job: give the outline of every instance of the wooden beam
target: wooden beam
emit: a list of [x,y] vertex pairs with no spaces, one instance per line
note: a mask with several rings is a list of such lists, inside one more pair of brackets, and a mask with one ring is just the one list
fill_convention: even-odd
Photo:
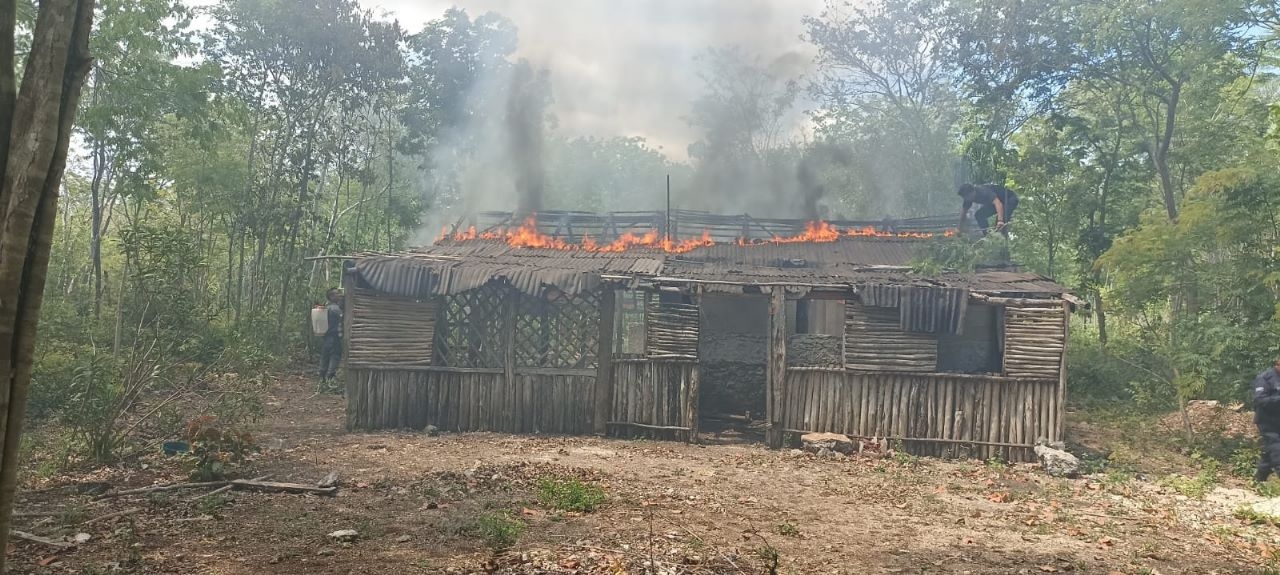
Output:
[[613,348],[615,331],[615,319],[617,314],[616,291],[609,286],[605,286],[599,304],[597,367],[595,387],[595,401],[593,423],[593,432],[598,435],[607,434],[607,425],[612,405],[613,375]]
[[[343,322],[342,355],[345,397],[350,398],[354,396],[356,383],[356,373],[349,361],[351,354],[352,329],[355,319],[357,293],[355,276],[343,273],[342,277],[343,297]],[[346,401],[346,423],[348,431],[353,430],[356,416],[353,410],[352,402]],[[325,345],[322,339],[321,346]]]
[[1065,346],[1065,342],[1069,340],[1069,329],[1071,317],[1068,307],[1069,303],[1063,302],[1063,330],[1064,348],[1060,356],[1059,379],[1057,393],[1057,415],[1055,428],[1050,431],[1050,441],[1054,442],[1063,440],[1065,436],[1064,430],[1065,426],[1064,420],[1065,412],[1065,393],[1067,382],[1067,356]]
[[766,415],[768,421],[766,436],[768,445],[772,448],[781,448],[783,440],[783,417],[785,396],[784,389],[786,374],[786,303],[785,288],[776,287],[770,290],[769,319],[769,351],[767,363]]
[[681,426],[661,426],[644,424],[632,422],[608,422],[607,425],[616,426],[625,426],[645,429],[667,431],[682,431],[687,432],[691,429]]

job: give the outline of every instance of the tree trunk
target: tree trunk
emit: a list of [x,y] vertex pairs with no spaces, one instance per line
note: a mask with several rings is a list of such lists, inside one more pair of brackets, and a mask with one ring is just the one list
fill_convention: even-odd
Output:
[[1170,86],[1170,93],[1166,106],[1165,121],[1152,155],[1153,163],[1158,174],[1164,204],[1169,222],[1176,222],[1178,215],[1176,192],[1171,171],[1168,160],[1172,143],[1180,98],[1181,83],[1173,82]]
[[[57,201],[72,127],[85,78],[89,69],[88,40],[93,13],[94,0],[41,0],[19,93],[10,98],[15,80],[13,54],[16,0],[0,0],[0,126],[9,128],[2,134],[4,159],[0,183],[0,381],[0,431],[4,453],[0,454],[0,550],[6,546],[15,492],[21,434],[39,316],[57,212]],[[0,553],[0,573],[5,569],[5,554]]]

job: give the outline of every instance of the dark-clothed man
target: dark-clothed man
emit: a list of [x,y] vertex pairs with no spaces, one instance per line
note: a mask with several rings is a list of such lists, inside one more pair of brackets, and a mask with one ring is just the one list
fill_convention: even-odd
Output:
[[1273,361],[1272,366],[1258,375],[1253,382],[1255,419],[1262,441],[1262,453],[1254,479],[1259,483],[1265,482],[1274,471],[1280,471],[1280,356]]
[[960,227],[963,232],[967,225],[967,214],[974,204],[980,205],[974,216],[984,236],[989,233],[989,220],[992,216],[996,216],[996,229],[1008,238],[1008,225],[1018,205],[1018,197],[1014,192],[999,184],[986,184],[982,185],[964,184],[959,189],[958,193],[963,199]]
[[326,308],[328,328],[323,337],[321,352],[320,376],[322,382],[327,382],[335,378],[342,355],[343,325],[343,315],[342,298],[337,287],[328,289],[326,294],[327,302]]

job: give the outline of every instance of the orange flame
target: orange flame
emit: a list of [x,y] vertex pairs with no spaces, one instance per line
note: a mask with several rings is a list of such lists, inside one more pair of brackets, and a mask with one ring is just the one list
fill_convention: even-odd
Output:
[[[446,228],[436,241],[502,240],[514,247],[519,247],[609,253],[620,253],[635,248],[659,249],[669,253],[684,253],[702,247],[708,247],[716,244],[709,231],[704,230],[698,238],[684,239],[660,237],[658,230],[650,230],[641,234],[626,232],[610,243],[604,244],[589,236],[584,236],[580,242],[575,244],[545,234],[538,230],[536,217],[529,217],[521,226],[501,232],[478,232],[475,226],[450,234]],[[810,221],[805,226],[805,230],[797,235],[784,237],[778,236],[768,240],[737,240],[739,245],[835,242],[845,237],[913,238],[922,239],[935,237],[939,234],[918,232],[895,232],[880,230],[872,226],[842,229],[826,221]],[[951,238],[956,235],[956,230],[948,230],[940,235]]]

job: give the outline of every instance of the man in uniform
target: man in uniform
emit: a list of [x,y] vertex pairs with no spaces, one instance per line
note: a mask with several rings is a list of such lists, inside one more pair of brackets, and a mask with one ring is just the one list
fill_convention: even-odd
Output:
[[984,236],[988,234],[989,219],[992,215],[996,216],[997,231],[1008,237],[1008,225],[1018,204],[1018,197],[1014,192],[999,184],[988,184],[982,185],[964,184],[959,189],[958,193],[963,199],[960,227],[961,231],[965,231],[968,212],[974,204],[980,204],[979,208],[974,215]]
[[1262,453],[1254,480],[1261,484],[1266,481],[1273,471],[1280,471],[1280,356],[1273,361],[1273,365],[1258,375],[1253,382],[1255,419],[1262,441]]
[[326,294],[327,302],[326,307],[328,328],[322,339],[320,374],[322,384],[328,382],[335,377],[343,353],[343,315],[342,298],[338,288],[334,287],[329,289]]

